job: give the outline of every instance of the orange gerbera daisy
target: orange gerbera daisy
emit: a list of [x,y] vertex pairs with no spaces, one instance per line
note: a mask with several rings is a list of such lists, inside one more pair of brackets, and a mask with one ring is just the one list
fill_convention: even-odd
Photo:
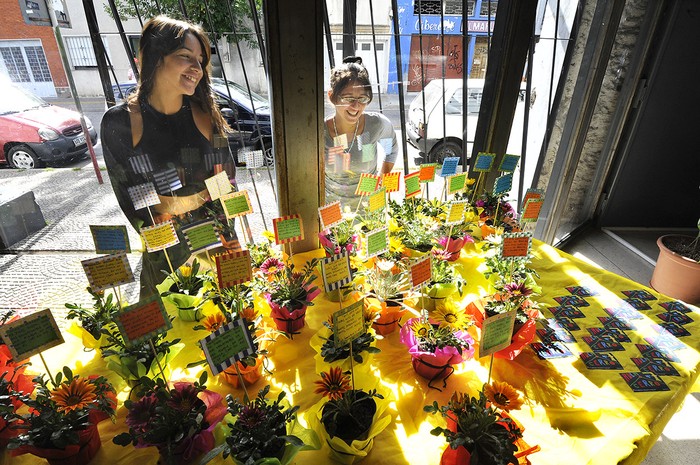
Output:
[[343,373],[341,367],[333,367],[327,372],[321,372],[321,380],[315,381],[318,386],[314,392],[326,396],[331,400],[340,399],[346,391],[347,391],[351,388],[349,376]]
[[57,411],[68,413],[74,410],[78,410],[87,407],[96,400],[96,387],[86,379],[82,378],[74,378],[69,384],[63,383],[52,391],[50,396],[52,401],[54,401],[58,407]]
[[226,324],[226,320],[225,316],[221,313],[217,312],[217,313],[211,315],[206,318],[202,323],[205,328],[206,329],[211,332],[215,331],[225,324]]
[[484,393],[488,400],[493,403],[497,407],[505,411],[508,411],[518,409],[523,405],[523,401],[513,386],[505,382],[494,381],[490,384],[486,384],[484,387]]
[[257,312],[254,307],[248,307],[240,312],[240,316],[245,320],[248,322],[254,322],[257,317]]

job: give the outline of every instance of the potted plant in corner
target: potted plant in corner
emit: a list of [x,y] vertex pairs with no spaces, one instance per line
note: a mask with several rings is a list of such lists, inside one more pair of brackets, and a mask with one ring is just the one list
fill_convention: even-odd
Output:
[[163,270],[163,272],[167,277],[162,283],[156,286],[161,296],[166,309],[174,307],[177,311],[179,318],[184,321],[199,321],[203,315],[200,304],[204,293],[208,288],[213,286],[213,279],[212,275],[205,271],[200,271],[200,264],[195,258],[191,265],[186,264],[179,267],[173,274]]
[[99,350],[103,347],[109,345],[106,334],[103,332],[103,328],[108,328],[115,329],[114,317],[119,311],[119,305],[113,294],[107,294],[103,291],[95,292],[89,286],[87,290],[93,298],[94,303],[92,309],[87,309],[78,304],[72,304],[66,303],[65,306],[69,311],[66,315],[67,320],[78,319],[79,325],[75,322],[69,327],[68,331],[80,338],[86,350]]
[[88,464],[102,445],[96,424],[107,418],[113,417],[116,404],[116,396],[113,388],[104,377],[92,376],[86,378],[73,373],[68,367],[64,367],[62,373],[56,373],[55,382],[50,385],[43,375],[34,379],[36,386],[34,394],[30,395],[24,392],[14,392],[10,394],[29,408],[28,413],[16,414],[7,420],[20,433],[15,437],[10,439],[8,446],[13,456],[29,453],[47,459],[50,465]]
[[[330,458],[344,464],[353,464],[363,459],[372,449],[373,439],[391,423],[391,416],[386,412],[389,402],[385,395],[377,391],[376,387],[368,390],[351,387],[351,377],[339,367],[332,367],[329,371],[321,373],[321,379],[314,383],[319,387],[314,391],[326,397],[310,408],[305,415],[310,428],[316,431],[322,443],[328,444]],[[356,385],[369,386],[378,384],[376,378],[359,379],[356,373]]]
[[698,236],[694,238],[686,235],[666,235],[658,238],[657,243],[660,253],[650,283],[651,287],[657,291],[670,297],[695,305],[700,304],[700,220],[698,220]]

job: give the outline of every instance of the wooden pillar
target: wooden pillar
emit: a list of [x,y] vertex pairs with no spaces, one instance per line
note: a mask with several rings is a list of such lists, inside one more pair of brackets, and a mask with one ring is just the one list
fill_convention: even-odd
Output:
[[319,228],[318,209],[324,193],[323,160],[323,123],[324,117],[323,96],[323,0],[266,0],[264,8],[268,47],[270,89],[272,105],[272,125],[278,187],[278,202],[281,216],[299,213],[303,220],[305,240],[293,243],[293,253],[312,250],[318,247],[317,233]]

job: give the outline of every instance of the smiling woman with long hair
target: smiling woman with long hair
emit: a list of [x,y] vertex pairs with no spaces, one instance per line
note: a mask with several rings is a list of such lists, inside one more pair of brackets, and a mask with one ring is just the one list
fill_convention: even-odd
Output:
[[[137,231],[142,227],[173,220],[181,243],[167,249],[173,267],[177,268],[189,258],[189,250],[179,230],[181,226],[207,217],[206,206],[211,201],[203,181],[224,169],[232,180],[235,176],[235,164],[228,146],[227,133],[230,129],[214,101],[210,77],[210,42],[200,26],[158,15],[144,24],[139,47],[140,77],[135,93],[125,102],[107,110],[102,121],[103,152],[110,179],[120,207]],[[141,278],[141,297],[155,293],[155,285],[164,279],[161,270],[169,269],[163,252],[144,254]],[[145,184],[155,186],[159,203],[146,208],[134,204],[134,188]]]

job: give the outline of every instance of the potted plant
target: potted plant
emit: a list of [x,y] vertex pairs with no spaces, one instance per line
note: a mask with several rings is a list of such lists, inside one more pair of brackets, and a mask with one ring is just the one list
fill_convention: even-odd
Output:
[[384,336],[390,334],[397,328],[401,318],[406,311],[402,304],[403,296],[410,288],[408,275],[403,264],[378,257],[374,262],[374,266],[366,270],[362,273],[369,289],[365,295],[365,310],[371,314],[372,326],[378,334]]
[[11,422],[6,421],[13,418],[17,410],[21,405],[20,401],[17,397],[12,395],[13,392],[19,392],[27,394],[31,394],[35,388],[29,375],[24,374],[27,364],[16,364],[12,359],[9,350],[4,343],[0,347],[0,448],[6,447],[10,439],[18,434],[18,430],[11,428]]
[[94,292],[89,286],[87,290],[93,298],[94,303],[92,309],[87,309],[78,304],[72,304],[66,303],[65,307],[69,309],[66,315],[66,320],[71,320],[78,319],[79,325],[74,322],[67,330],[76,336],[80,337],[85,348],[91,350],[98,350],[103,346],[107,345],[106,335],[102,333],[103,328],[110,328],[114,329],[114,316],[120,309],[116,300],[112,294],[106,295],[104,291]]
[[163,270],[163,272],[167,277],[162,283],[156,286],[162,298],[165,306],[176,309],[179,317],[184,321],[199,321],[203,315],[200,304],[202,300],[203,294],[208,288],[213,286],[213,277],[208,272],[202,271],[200,264],[195,258],[191,265],[186,264],[179,267],[173,274]]
[[320,292],[317,286],[313,285],[315,278],[314,269],[320,260],[315,257],[305,264],[301,272],[295,271],[295,265],[291,263],[287,265],[280,260],[271,257],[263,263],[260,269],[263,276],[257,279],[255,285],[264,295],[271,308],[271,315],[279,330],[291,334],[298,333],[304,325],[307,306],[313,305],[312,301]]
[[370,327],[373,322],[367,318],[368,314],[364,313],[365,332],[351,341],[351,343],[340,346],[336,346],[335,341],[335,334],[333,330],[332,318],[324,322],[323,327],[310,339],[310,344],[317,353],[315,357],[316,365],[316,369],[319,373],[328,366],[332,364],[341,366],[344,370],[350,370],[350,347],[352,344],[352,357],[355,370],[369,370],[370,365],[373,355],[382,351],[376,345],[376,340],[374,332]]
[[274,464],[287,465],[299,451],[319,448],[318,438],[310,431],[300,426],[296,421],[296,413],[299,407],[289,405],[285,398],[286,393],[282,390],[275,400],[266,399],[271,387],[268,385],[259,391],[257,397],[250,402],[242,403],[229,394],[227,398],[228,412],[220,428],[225,439],[225,443],[211,451],[200,463],[206,463],[223,452],[224,459],[230,456],[236,465],[261,464]]
[[160,370],[162,366],[168,378],[170,361],[181,352],[185,345],[178,339],[166,340],[167,333],[160,334],[152,338],[153,348],[149,342],[137,344],[129,344],[125,343],[121,334],[117,329],[102,329],[106,335],[108,344],[102,351],[102,357],[106,362],[107,368],[113,371],[126,381],[127,385],[132,388],[132,392],[138,396],[142,395],[144,387],[140,384],[144,377],[153,379],[161,374]]
[[510,232],[518,229],[516,221],[517,215],[510,203],[505,200],[504,194],[495,195],[491,192],[485,190],[476,201],[475,205],[479,214],[482,237],[484,239],[498,230],[506,232]]
[[[267,365],[268,350],[271,344],[276,341],[277,337],[285,334],[270,327],[264,323],[262,315],[258,314],[253,305],[252,287],[244,284],[222,289],[212,289],[205,294],[205,300],[211,300],[219,310],[203,319],[201,324],[195,326],[193,330],[205,330],[212,332],[240,317],[245,323],[249,332],[253,338],[253,354],[236,362],[243,381],[247,385],[252,385],[260,379],[264,371],[271,373]],[[229,368],[221,373],[222,378],[236,389],[240,383],[236,368]],[[188,365],[188,368],[206,363],[205,359]]]
[[391,234],[398,238],[407,250],[404,252],[410,256],[421,256],[432,249],[440,227],[438,216],[442,213],[442,209],[438,205],[422,199],[415,199],[415,202],[405,202],[401,204],[392,200],[389,201],[390,213],[389,229]]
[[449,297],[457,292],[461,297],[466,281],[459,271],[461,264],[454,264],[449,261],[451,254],[443,249],[433,249],[432,253],[431,268],[431,279],[426,285],[426,290],[427,300],[422,298],[420,302],[423,306],[429,310],[433,310],[438,302],[443,302]]
[[694,305],[700,304],[700,220],[698,220],[699,234],[695,237],[683,235],[666,235],[658,238],[659,256],[650,283],[651,287],[661,293]]
[[[307,412],[306,417],[309,427],[317,433],[322,442],[329,445],[329,454],[332,459],[344,464],[351,464],[360,461],[371,451],[374,438],[386,428],[392,420],[386,410],[389,402],[385,395],[377,391],[376,387],[371,389],[359,388],[352,389],[350,374],[344,373],[340,367],[332,367],[326,372],[321,372],[321,380],[314,382],[318,386],[315,391],[328,399],[322,399]],[[356,381],[366,387],[372,384],[370,378]]]
[[12,427],[19,431],[18,435],[10,439],[8,446],[14,456],[29,453],[47,459],[51,465],[88,464],[102,445],[96,424],[109,417],[113,417],[116,404],[116,397],[113,388],[104,377],[92,376],[86,378],[73,373],[67,366],[62,371],[56,374],[55,381],[50,387],[44,375],[34,378],[35,388],[33,395],[22,392],[13,392],[11,395],[27,406],[29,411],[23,414],[17,414],[11,419]]
[[400,341],[407,347],[412,358],[412,366],[419,375],[429,380],[428,386],[432,388],[432,383],[437,380],[443,379],[443,388],[447,379],[454,371],[453,365],[463,362],[472,358],[474,353],[473,339],[466,330],[471,324],[471,318],[462,310],[458,310],[452,303],[445,303],[438,307],[431,319],[425,310],[421,317],[409,319],[400,331]]
[[250,254],[252,268],[257,271],[268,258],[282,259],[282,253],[280,249],[274,246],[274,233],[266,230],[261,234],[265,240],[257,243],[248,243],[247,248]]
[[444,436],[449,445],[442,455],[441,465],[475,464],[484,465],[503,465],[523,463],[518,460],[540,449],[536,446],[531,448],[522,439],[522,428],[505,411],[519,407],[522,403],[514,389],[505,383],[494,383],[486,386],[478,393],[478,397],[472,397],[465,393],[455,392],[445,406],[440,406],[437,401],[424,407],[425,411],[432,414],[439,414],[446,419],[446,427],[437,426],[430,433],[436,436]]
[[158,449],[162,462],[167,465],[177,465],[191,463],[215,446],[213,430],[222,419],[226,412],[220,395],[206,389],[207,374],[205,370],[195,383],[185,382],[177,382],[170,386],[161,377],[154,380],[144,377],[141,381],[145,391],[144,396],[138,401],[125,400],[124,406],[129,410],[126,419],[129,430],[114,437],[113,442],[118,445],[125,446],[132,445],[137,448],[154,447]]

